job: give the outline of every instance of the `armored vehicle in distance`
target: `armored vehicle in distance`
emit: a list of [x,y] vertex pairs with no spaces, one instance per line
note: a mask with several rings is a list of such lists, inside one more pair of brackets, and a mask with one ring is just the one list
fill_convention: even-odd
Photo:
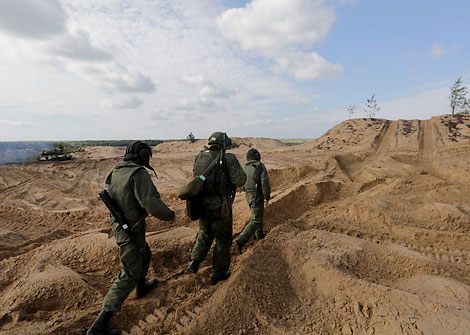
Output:
[[55,148],[55,149],[47,151],[42,151],[39,158],[40,161],[61,161],[68,160],[72,159],[72,155],[68,153],[65,153],[63,149],[59,148]]

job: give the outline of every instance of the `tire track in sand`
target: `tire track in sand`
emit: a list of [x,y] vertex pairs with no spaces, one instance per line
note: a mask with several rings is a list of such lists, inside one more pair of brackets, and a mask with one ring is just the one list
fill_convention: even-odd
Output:
[[419,150],[418,157],[420,160],[431,161],[433,157],[434,149],[433,134],[433,130],[432,119],[428,120],[419,120],[419,132],[418,136],[419,146]]
[[378,135],[374,145],[372,149],[373,153],[372,157],[389,152],[391,147],[392,140],[396,138],[396,134],[398,125],[398,121],[391,121],[387,120],[387,122],[382,129]]

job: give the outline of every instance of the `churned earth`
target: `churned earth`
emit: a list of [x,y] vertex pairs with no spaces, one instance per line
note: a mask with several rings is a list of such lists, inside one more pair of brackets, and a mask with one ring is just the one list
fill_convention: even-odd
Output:
[[[210,285],[210,254],[196,276],[185,271],[198,226],[184,217],[184,203],[175,196],[175,189],[191,178],[193,158],[203,147],[206,141],[164,143],[155,147],[151,163],[157,171],[158,179],[153,178],[165,202],[177,212],[177,221],[171,225],[153,218],[148,219],[148,241],[153,253],[150,274],[160,280],[159,286],[144,299],[136,300],[133,292],[111,324],[132,335],[155,334],[333,334],[468,334],[470,327],[470,141],[470,115],[446,115],[426,120],[353,119],[342,122],[318,139],[299,145],[287,146],[276,140],[253,138],[234,139],[240,146],[232,150],[243,164],[248,147],[257,147],[271,177],[273,195],[265,214],[266,239],[249,242],[244,253],[232,257],[231,278],[214,286]],[[107,239],[109,214],[95,196],[102,189],[106,175],[121,158],[124,150],[94,147],[80,151],[72,161],[0,165],[0,334],[83,334],[99,312],[103,298],[118,272],[118,250],[113,239]],[[251,216],[242,193],[237,193],[234,208],[234,234],[239,234]]]

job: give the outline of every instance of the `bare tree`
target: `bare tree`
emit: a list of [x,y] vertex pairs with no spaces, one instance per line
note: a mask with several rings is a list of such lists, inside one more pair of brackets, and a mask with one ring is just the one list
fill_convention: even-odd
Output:
[[350,105],[347,109],[349,113],[349,118],[352,118],[353,114],[354,114],[357,112],[355,111],[357,107],[355,106],[357,105]]
[[467,92],[467,87],[463,86],[462,81],[462,75],[455,80],[454,84],[451,88],[451,90],[449,98],[450,100],[451,114],[460,113],[470,113],[470,100],[466,98]]
[[367,117],[372,118],[376,116],[376,114],[380,109],[375,99],[375,92],[370,99],[367,99],[367,103],[365,105],[364,112],[365,112]]

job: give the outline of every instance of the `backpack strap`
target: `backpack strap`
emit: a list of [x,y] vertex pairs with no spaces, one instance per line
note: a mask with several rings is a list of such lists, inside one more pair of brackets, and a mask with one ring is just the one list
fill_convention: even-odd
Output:
[[212,169],[218,161],[220,156],[220,154],[217,155],[217,156],[206,169],[201,176],[205,177],[200,179],[204,179],[203,180],[206,178],[207,174],[209,174]]

